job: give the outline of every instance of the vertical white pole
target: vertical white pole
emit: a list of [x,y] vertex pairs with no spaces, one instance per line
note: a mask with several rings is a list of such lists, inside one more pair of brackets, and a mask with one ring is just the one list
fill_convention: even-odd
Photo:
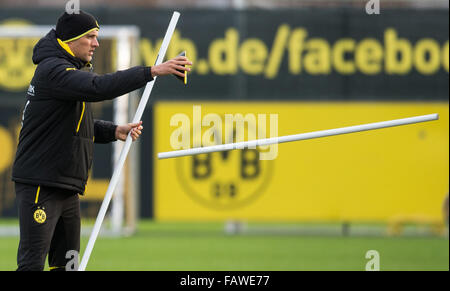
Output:
[[[119,179],[118,183],[114,192],[111,213],[111,224],[113,235],[120,235],[123,226],[124,214],[124,192],[126,191],[125,186],[125,178],[128,173],[127,170]],[[128,34],[122,30],[119,30],[117,34],[116,53],[117,51],[117,70],[123,70],[129,67],[131,63],[131,50],[130,43],[128,40]],[[118,98],[114,99],[113,103],[114,105],[114,124],[127,124],[129,119],[128,117],[129,93],[128,93]],[[113,164],[115,169],[123,147],[123,143],[114,143],[113,148]]]
[[[104,218],[115,188],[117,184],[124,164],[132,142],[131,136],[128,135],[112,177],[103,201],[93,229],[78,270],[81,271],[85,270],[98,235]],[[164,57],[173,34],[180,15],[178,12],[174,12],[171,19],[156,60],[155,65],[161,64]],[[133,120],[133,123],[140,121],[147,103],[154,84],[156,80],[156,76],[152,81],[147,83],[142,97],[139,104],[137,111]]]

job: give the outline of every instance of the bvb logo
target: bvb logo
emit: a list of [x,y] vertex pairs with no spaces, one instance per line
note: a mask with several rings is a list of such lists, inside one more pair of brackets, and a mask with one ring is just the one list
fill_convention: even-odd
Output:
[[[252,202],[265,191],[272,175],[274,160],[260,160],[260,149],[247,149],[237,150],[226,152],[218,152],[179,158],[176,161],[177,175],[185,190],[192,199],[206,207],[221,210],[227,210],[239,208],[249,204]],[[236,128],[233,134],[236,138]]]
[[[0,88],[10,91],[20,91],[27,87],[34,74],[35,66],[31,61],[33,48],[38,39],[34,38],[0,38]],[[26,22],[21,20],[13,20],[9,21],[6,21],[0,24],[2,26],[21,26],[30,25]]]
[[36,222],[40,224],[44,223],[46,220],[46,214],[43,207],[42,210],[39,206],[38,209],[34,212],[33,217]]

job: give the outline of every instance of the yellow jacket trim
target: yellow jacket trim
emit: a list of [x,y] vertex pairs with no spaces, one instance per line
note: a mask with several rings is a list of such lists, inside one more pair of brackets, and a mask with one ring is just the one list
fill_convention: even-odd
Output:
[[96,28],[91,29],[84,33],[68,40],[65,40],[64,43],[67,43],[78,39],[95,30],[97,30],[98,32],[99,28],[98,27]]
[[39,203],[38,202],[39,195],[40,191],[40,186],[38,186],[35,199],[35,204]]
[[57,40],[61,47],[65,50],[71,55],[75,57],[74,53],[73,53],[68,45],[60,39],[58,37]]
[[49,270],[51,271],[52,270],[65,268],[65,266],[49,266]]
[[[187,71],[185,71],[184,74],[184,85],[188,84],[187,83]],[[185,55],[186,57],[186,54]]]
[[77,126],[76,133],[78,133],[80,127],[81,121],[82,121],[85,109],[85,102],[81,103],[83,104],[82,112],[80,118],[80,119]]

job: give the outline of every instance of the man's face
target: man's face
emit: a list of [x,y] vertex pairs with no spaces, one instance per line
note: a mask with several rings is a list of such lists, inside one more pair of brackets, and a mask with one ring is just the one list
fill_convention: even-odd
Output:
[[84,36],[74,41],[68,43],[69,46],[72,51],[76,57],[86,62],[90,62],[92,59],[95,49],[100,46],[99,45],[97,38],[98,36],[98,32],[99,31],[95,30],[90,32]]

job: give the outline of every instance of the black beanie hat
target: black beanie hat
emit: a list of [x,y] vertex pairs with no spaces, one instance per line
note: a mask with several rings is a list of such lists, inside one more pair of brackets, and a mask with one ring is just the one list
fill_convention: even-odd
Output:
[[64,42],[73,41],[80,38],[89,32],[96,29],[98,30],[99,28],[98,22],[96,20],[91,14],[84,12],[80,10],[78,14],[69,14],[65,12],[60,16],[57,22],[56,29],[56,36]]

